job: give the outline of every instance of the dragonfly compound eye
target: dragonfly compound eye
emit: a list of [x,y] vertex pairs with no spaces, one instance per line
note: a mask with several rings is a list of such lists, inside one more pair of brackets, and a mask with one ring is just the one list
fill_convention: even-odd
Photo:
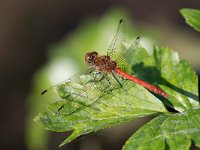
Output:
[[89,64],[93,64],[95,59],[97,58],[98,54],[97,52],[88,52],[85,56],[85,61]]

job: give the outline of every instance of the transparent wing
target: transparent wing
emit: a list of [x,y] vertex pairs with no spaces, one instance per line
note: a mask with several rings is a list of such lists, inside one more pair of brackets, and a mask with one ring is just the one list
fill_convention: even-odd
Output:
[[108,48],[107,55],[108,55],[114,60],[118,57],[116,56],[120,54],[118,53],[120,53],[123,41],[125,41],[126,28],[125,21],[121,19],[118,24],[116,31],[112,40]]
[[127,50],[121,51],[123,52],[119,54],[117,59],[114,61],[118,62],[116,63],[119,64],[123,61],[124,61],[128,64],[130,64],[132,59],[133,59],[133,58],[135,51],[139,46],[140,40],[141,38],[139,36],[131,43],[130,47],[127,48]]
[[129,64],[131,60],[133,57],[135,49],[139,46],[140,38],[141,37],[137,37],[131,44],[129,48],[125,49],[126,48],[122,45],[126,42],[126,26],[125,21],[121,19],[118,24],[115,34],[109,46],[108,51],[108,55],[120,65],[121,62],[124,61]]
[[[54,86],[53,86],[42,93],[43,98],[49,101],[50,102],[50,106],[48,107],[51,107],[51,104],[56,103],[55,113],[60,113],[64,115],[64,116],[68,116],[75,112],[83,110],[84,108],[91,109],[96,109],[95,104],[102,99],[104,95],[105,95],[113,89],[119,86],[119,84],[115,81],[114,80],[110,74],[106,78],[105,75],[101,73],[91,72],[91,70],[88,70],[87,73],[80,75],[80,73],[77,74],[71,78]],[[55,105],[52,105],[53,106],[55,107]]]
[[[95,109],[95,104],[107,93],[120,86],[112,76],[113,75],[106,75],[102,73],[98,73],[94,70],[90,68],[86,71],[83,71],[76,74],[70,78],[64,81],[45,90],[41,93],[43,98],[43,99],[48,100],[49,103],[55,103],[58,105],[52,105],[52,107],[57,107],[55,108],[56,112],[54,113],[61,113],[65,115],[66,116],[76,112],[85,109],[83,108],[88,108]],[[117,59],[119,61],[123,59],[123,57],[127,55],[129,53],[126,51],[122,50],[121,45],[122,43],[125,39],[125,22],[122,20],[120,20],[114,37],[108,49],[108,55],[112,57],[113,61]],[[129,49],[131,50],[135,47],[134,45],[136,44],[132,44]],[[117,79],[121,81],[121,78]],[[51,105],[48,106],[51,107]]]
[[56,92],[58,87],[65,84],[69,82],[74,82],[74,83],[78,82],[77,83],[81,82],[81,76],[84,75],[85,75],[91,72],[92,70],[93,69],[89,68],[88,69],[81,71],[77,73],[71,77],[59,83],[48,88],[41,92],[42,97],[46,99],[48,98],[49,100],[49,102],[55,102],[61,100],[60,95]]

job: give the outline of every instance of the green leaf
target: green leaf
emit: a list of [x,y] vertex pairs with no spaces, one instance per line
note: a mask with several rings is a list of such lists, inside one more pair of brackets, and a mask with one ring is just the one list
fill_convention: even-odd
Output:
[[[123,87],[122,89],[112,76],[110,76],[110,86],[105,87],[107,80],[102,80],[98,83],[92,82],[87,82],[94,78],[92,75],[82,75],[79,80],[76,80],[76,82],[70,82],[62,83],[54,88],[50,91],[48,91],[51,95],[54,91],[58,95],[58,99],[52,98],[51,103],[53,104],[49,104],[46,111],[38,115],[34,120],[38,122],[43,125],[46,129],[56,131],[58,132],[74,130],[74,131],[60,146],[64,145],[77,137],[84,134],[97,131],[111,126],[117,124],[127,121],[146,116],[153,114],[168,112],[167,111],[162,103],[162,102],[155,97],[145,89],[142,87],[126,80],[125,81],[121,79],[121,82],[123,82]],[[102,91],[102,85],[105,88]]]
[[142,127],[134,134],[132,136],[125,144],[123,147],[123,150],[129,150],[135,149],[133,150],[140,149],[140,150],[145,149],[151,150],[157,149],[161,150],[168,149],[175,149],[188,150],[191,145],[191,141],[192,142],[198,147],[200,147],[200,107],[196,107],[183,112],[172,115],[161,115],[155,118],[148,123]]
[[[105,54],[112,37],[113,37],[118,20],[122,18],[127,21],[126,23],[130,22],[127,14],[124,9],[118,8],[111,8],[105,15],[100,18],[89,18],[81,22],[78,28],[58,42],[49,44],[46,58],[48,60],[36,72],[33,77],[32,89],[27,98],[27,113],[26,117],[27,121],[26,126],[26,142],[27,148],[31,150],[40,149],[47,149],[49,140],[51,135],[43,128],[37,124],[33,122],[33,119],[38,113],[43,111],[46,103],[45,99],[40,95],[41,91],[48,87],[58,83],[66,79],[75,73],[81,68],[85,65],[84,56],[88,50],[96,50],[100,51]],[[131,26],[127,26],[127,31],[130,37],[141,35],[133,24]],[[142,28],[143,35],[152,36],[146,28]]]
[[133,70],[136,75],[140,78],[149,82],[152,84],[157,85],[159,82],[159,86],[169,95],[169,101],[163,101],[165,104],[175,109],[180,112],[191,108],[199,105],[198,88],[198,78],[195,71],[192,68],[188,62],[184,60],[179,60],[179,58],[178,53],[171,50],[171,49],[158,46],[154,46],[153,54],[149,57],[145,59],[141,62],[133,65]]
[[[74,130],[73,133],[64,141],[59,145],[61,146],[84,134],[94,132],[111,126],[117,124],[138,118],[154,114],[159,115],[159,113],[166,113],[167,111],[164,106],[163,103],[142,87],[132,82],[124,80],[118,77],[117,77],[120,82],[124,84],[121,88],[112,75],[109,75],[109,82],[105,79],[102,80],[102,75],[97,76],[94,74],[87,75],[75,76],[77,80],[70,80],[72,81],[62,83],[48,90],[46,98],[49,102],[45,111],[37,116],[35,120],[44,126],[46,129],[59,132]],[[155,85],[159,84],[169,95],[169,100],[164,100],[163,102],[175,109],[181,112],[199,105],[197,90],[197,77],[194,71],[186,61],[180,61],[177,53],[168,48],[154,46],[153,54],[148,56],[144,48],[137,48],[133,57],[133,69],[137,76]],[[99,82],[91,81],[95,78]],[[144,54],[145,57],[140,57]]]
[[200,10],[196,9],[195,9],[184,8],[180,10],[181,13],[184,17],[187,23],[197,31],[200,32]]
[[[45,129],[58,132],[73,131],[73,133],[64,141],[59,145],[61,146],[84,134],[94,132],[118,124],[141,117],[152,115],[158,115],[169,112],[165,108],[164,104],[175,109],[183,114],[185,110],[190,110],[199,105],[198,99],[198,80],[195,72],[186,60],[180,60],[177,53],[168,48],[155,46],[151,55],[147,50],[141,47],[135,50],[133,55],[129,55],[132,59],[129,64],[130,64],[131,68],[124,68],[128,72],[133,71],[136,76],[150,83],[160,87],[169,95],[169,99],[167,100],[157,95],[157,97],[142,87],[129,81],[125,81],[120,78],[116,78],[123,84],[122,88],[110,74],[109,81],[104,79],[99,82],[91,82],[91,79],[97,78],[96,79],[100,80],[101,76],[96,77],[92,74],[89,75],[85,74],[81,75],[79,74],[77,79],[62,83],[48,90],[48,91],[44,97],[46,103],[46,107],[34,120],[43,125]],[[96,28],[96,22],[90,26],[87,24],[88,29],[84,28],[80,30],[82,34],[76,34],[72,37],[70,37],[70,44],[60,46],[60,50],[56,50],[50,55],[55,56],[70,56],[66,53],[66,49],[71,49],[70,55],[76,57],[77,61],[81,58],[83,60],[85,52],[80,49],[88,50],[89,49],[106,50],[107,46],[104,42],[109,41],[105,35],[107,32],[112,30],[114,26],[105,29],[105,24],[105,20],[110,21],[111,16],[101,22],[104,26],[101,26],[97,35]],[[174,115],[161,115],[160,123],[167,117],[171,117]],[[162,148],[159,141],[154,141],[156,150],[156,147]],[[93,33],[89,35],[88,28]],[[148,134],[142,134],[141,138],[146,136]],[[155,128],[150,128],[148,132],[149,132]],[[77,41],[84,44],[77,44]],[[108,81],[109,82],[111,83],[109,87]],[[158,98],[159,98],[163,101],[161,102]]]

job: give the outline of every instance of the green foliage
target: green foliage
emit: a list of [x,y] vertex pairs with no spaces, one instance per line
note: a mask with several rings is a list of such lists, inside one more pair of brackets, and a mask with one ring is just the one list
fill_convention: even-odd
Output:
[[161,150],[168,149],[188,150],[191,145],[191,141],[192,142],[198,147],[200,147],[200,123],[199,125],[200,119],[200,106],[193,108],[177,114],[161,115],[155,118],[142,127],[137,131],[132,136],[125,144],[122,150],[142,149],[140,150],[145,149],[152,150],[157,149]]
[[133,69],[136,75],[143,79],[144,79],[153,84],[159,83],[162,88],[165,92],[169,94],[169,101],[163,101],[164,103],[180,112],[191,108],[199,105],[198,96],[198,80],[197,76],[195,72],[186,60],[179,60],[179,58],[178,53],[171,50],[172,49],[156,46],[155,46],[153,50],[153,54],[141,62],[137,64],[134,65]]
[[[108,82],[104,79],[99,82],[91,82],[91,79],[94,79],[94,74],[78,74],[76,80],[72,80],[67,82],[63,82],[49,89],[43,98],[33,96],[32,99],[36,99],[46,104],[40,105],[40,113],[36,116],[34,120],[43,126],[45,129],[58,132],[73,131],[71,135],[59,145],[61,146],[84,134],[95,132],[108,127],[142,117],[152,115],[156,117],[137,131],[126,143],[123,148],[126,149],[188,149],[193,141],[197,147],[200,147],[200,142],[198,137],[199,131],[200,115],[198,91],[198,80],[196,74],[187,61],[179,59],[178,53],[168,48],[158,46],[154,46],[153,51],[140,47],[134,50],[134,54],[130,63],[131,68],[125,68],[129,73],[133,73],[140,78],[163,89],[169,96],[168,100],[158,95],[155,95],[142,87],[132,82],[117,77],[123,86],[121,88],[114,78],[110,75],[111,86],[108,86]],[[96,20],[80,27],[77,32],[72,35],[67,42],[63,42],[58,46],[53,47],[54,51],[49,55],[52,62],[40,71],[40,80],[37,81],[37,86],[41,83],[41,78],[44,83],[41,88],[46,86],[49,79],[49,69],[57,56],[59,60],[64,57],[72,56],[77,61],[83,66],[83,62],[77,60],[84,59],[85,50],[100,50],[105,52],[107,48],[109,37],[104,33],[114,34],[109,32],[115,28],[115,24],[111,24],[110,18],[116,18],[115,23],[119,18],[116,16],[124,16],[116,12],[111,15],[107,15],[97,26]],[[174,114],[165,108],[169,107],[179,112]],[[128,27],[127,29],[132,36],[135,35]],[[97,80],[102,76],[96,76]],[[39,88],[37,87],[37,94]]]
[[[47,62],[38,70],[34,76],[33,81],[33,89],[28,97],[27,106],[27,111],[26,134],[26,143],[29,150],[42,150],[47,149],[48,142],[51,132],[47,132],[43,127],[33,122],[33,118],[40,112],[44,111],[44,107],[48,104],[49,101],[40,95],[41,91],[68,78],[74,74],[74,73],[78,72],[79,68],[84,68],[85,64],[84,60],[84,56],[87,51],[94,50],[98,50],[99,53],[105,54],[107,50],[108,46],[115,31],[117,22],[123,17],[127,24],[126,28],[130,38],[135,36],[142,35],[142,33],[135,33],[135,28],[132,24],[130,29],[129,20],[127,17],[128,15],[124,13],[124,10],[117,8],[109,11],[100,20],[92,19],[87,20],[81,24],[78,28],[66,37],[61,41],[53,44],[49,46],[47,53]],[[142,29],[143,34],[148,35],[148,30]]]
[[180,10],[181,13],[184,17],[187,23],[197,31],[200,32],[200,10],[196,9],[195,9],[184,8]]
[[[92,75],[82,75],[79,80],[71,82],[65,82],[60,84],[48,92],[54,95],[49,101],[52,103],[47,106],[47,110],[36,117],[35,120],[44,126],[46,129],[59,132],[74,130],[72,134],[63,142],[62,141],[61,146],[69,142],[79,136],[88,133],[97,131],[123,122],[150,115],[158,115],[168,112],[162,103],[158,99],[145,89],[138,85],[129,81],[125,81],[122,87],[118,87],[113,78],[110,80],[112,87],[106,87],[106,91],[102,93],[99,89],[106,85],[105,80],[101,82],[87,82],[94,78]],[[191,109],[195,106],[199,106],[197,92],[197,77],[194,71],[186,61],[179,61],[179,58],[176,52],[174,52],[168,48],[159,47],[155,46],[152,55],[148,56],[144,59],[140,55],[144,53],[145,48],[138,48],[135,53],[135,58],[142,58],[142,60],[139,59],[133,64],[136,75],[150,82],[159,84],[169,95],[169,100],[163,100],[166,104],[180,112]],[[143,128],[138,131],[149,134],[150,130]],[[174,115],[162,115],[158,118],[172,117]],[[154,141],[158,145],[163,141],[158,140]],[[181,121],[182,115],[176,115],[175,113],[176,118],[180,117],[180,123]],[[155,129],[154,128],[154,124],[147,127]],[[59,112],[58,110],[63,106],[64,106]],[[57,98],[54,97],[57,93]],[[153,137],[158,135],[154,134]],[[76,95],[72,94],[76,92]],[[197,113],[197,117],[199,117]]]
[[[47,111],[46,111],[35,118],[35,120],[45,126],[46,129],[56,131],[67,131],[74,130],[71,136],[68,137],[61,145],[66,143],[81,135],[88,133],[97,131],[104,128],[127,121],[157,113],[167,112],[163,104],[155,97],[142,87],[135,84],[131,82],[127,81],[123,84],[123,88],[117,87],[118,83],[116,85],[114,79],[110,79],[111,85],[109,85],[113,87],[104,87],[106,88],[102,93],[99,89],[106,84],[101,82],[97,83],[89,83],[85,86],[83,86],[88,80],[89,76],[82,76],[82,81],[75,84],[70,82],[61,84],[57,87],[56,91],[62,98],[58,100],[50,105],[48,105]],[[65,106],[59,111],[58,111],[61,106]],[[74,93],[79,95],[72,94]],[[49,92],[52,93],[53,91]]]

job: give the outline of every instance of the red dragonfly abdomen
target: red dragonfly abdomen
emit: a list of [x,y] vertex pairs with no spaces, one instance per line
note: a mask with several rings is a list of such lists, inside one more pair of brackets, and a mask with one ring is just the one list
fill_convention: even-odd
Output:
[[164,91],[159,88],[148,83],[134,76],[128,74],[119,68],[116,67],[114,70],[114,71],[116,74],[117,75],[125,78],[138,84],[153,92],[158,94],[166,98],[169,96],[164,92]]

